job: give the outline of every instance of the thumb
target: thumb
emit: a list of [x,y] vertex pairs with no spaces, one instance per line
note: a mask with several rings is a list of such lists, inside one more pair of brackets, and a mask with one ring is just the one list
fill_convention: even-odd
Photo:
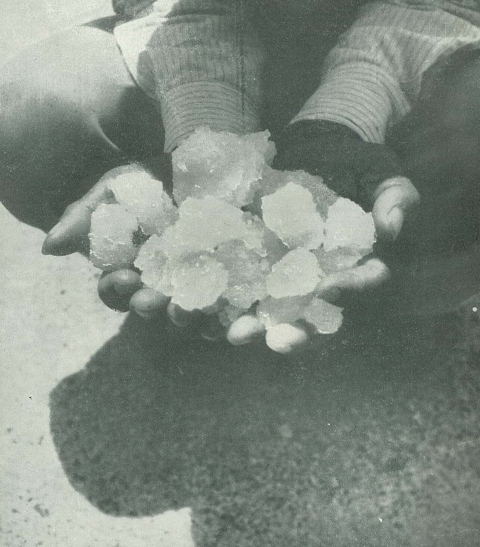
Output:
[[47,235],[42,248],[42,254],[61,256],[77,252],[87,253],[89,248],[88,237],[90,229],[90,221],[92,213],[99,204],[103,202],[108,202],[111,195],[107,185],[100,180],[84,197],[68,206],[58,222],[50,231]]
[[119,166],[107,172],[82,198],[68,206],[58,222],[47,235],[42,248],[42,254],[61,256],[77,252],[88,253],[89,247],[88,235],[90,230],[91,215],[100,203],[109,203],[114,202],[113,194],[110,189],[110,183],[116,177],[123,174],[144,171],[144,168],[136,164]]
[[397,238],[402,228],[405,217],[420,201],[420,195],[410,180],[405,177],[394,177],[386,180],[379,185],[374,193],[374,204],[372,212],[377,232],[380,239],[393,241]]

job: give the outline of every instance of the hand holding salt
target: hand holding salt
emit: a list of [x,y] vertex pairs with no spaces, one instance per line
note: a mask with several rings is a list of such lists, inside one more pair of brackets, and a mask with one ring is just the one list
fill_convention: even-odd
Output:
[[216,133],[201,127],[173,153],[174,196],[178,209],[163,189],[162,183],[134,169],[113,173],[109,185],[112,195],[112,203],[100,205],[92,216],[90,237],[92,262],[105,271],[134,266],[140,270],[143,284],[160,293],[185,310],[200,310],[208,314],[215,314],[226,328],[233,327],[239,318],[249,313],[267,331],[266,341],[275,351],[282,351],[277,338],[287,327],[305,323],[318,333],[333,334],[342,324],[342,310],[321,298],[322,283],[332,274],[352,267],[364,256],[371,253],[375,238],[373,216],[348,199],[337,197],[320,179],[303,172],[277,172],[269,166],[276,152],[267,132],[242,136],[225,133]]

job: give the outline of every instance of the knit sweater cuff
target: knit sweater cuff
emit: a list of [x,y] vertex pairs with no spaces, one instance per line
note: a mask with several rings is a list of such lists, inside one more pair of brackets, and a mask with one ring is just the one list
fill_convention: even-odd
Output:
[[292,123],[303,120],[324,120],[343,124],[353,130],[365,141],[375,143],[383,143],[387,127],[392,121],[392,117],[402,116],[408,113],[410,106],[394,78],[387,73],[365,62],[351,62],[338,67],[329,74],[319,89],[307,102],[297,116],[293,119]]
[[208,126],[215,131],[226,131],[234,133],[245,133],[258,131],[261,127],[257,110],[239,90],[226,84],[218,82],[195,82],[181,85],[170,90],[160,97],[162,117],[165,130],[165,152],[170,152],[196,129],[200,126]]

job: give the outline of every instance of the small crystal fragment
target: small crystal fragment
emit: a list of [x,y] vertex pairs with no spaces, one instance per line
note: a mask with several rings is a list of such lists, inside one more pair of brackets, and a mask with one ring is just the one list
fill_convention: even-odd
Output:
[[342,309],[319,298],[314,297],[304,310],[303,317],[306,321],[314,326],[319,334],[332,334],[338,331],[342,324],[343,320]]
[[215,253],[215,259],[224,265],[229,275],[228,286],[223,296],[231,304],[239,308],[247,309],[255,302],[267,296],[265,276],[266,274],[262,259],[259,255],[254,252],[247,249],[244,242],[238,241],[230,241],[221,245]]
[[211,196],[223,199],[239,207],[248,203],[252,198],[252,184],[259,179],[266,164],[271,162],[275,153],[275,144],[268,140],[269,136],[268,132],[241,135],[225,132],[213,132],[207,127],[200,127],[179,146],[172,154],[174,191],[175,202],[180,203],[189,197],[201,198]]
[[173,287],[172,302],[189,311],[196,309],[202,309],[214,305],[217,300],[227,287],[228,281],[228,274],[224,266],[208,255],[201,255],[196,257],[191,257],[189,261],[184,261],[174,269],[171,279],[171,283]]
[[317,258],[319,265],[326,275],[351,268],[362,258],[363,254],[354,249],[346,248],[338,248],[328,252],[322,247],[313,251],[313,252]]
[[313,292],[322,273],[317,260],[314,254],[304,249],[296,249],[288,253],[277,263],[272,267],[272,271],[267,278],[267,293],[275,298],[306,295]]
[[166,254],[160,248],[160,238],[154,234],[141,248],[134,264],[137,268],[141,270],[141,280],[146,286],[159,291],[166,295],[171,295],[173,288],[172,289],[168,279],[169,269],[169,260]]
[[137,171],[132,173],[121,173],[114,178],[109,184],[117,202],[123,205],[137,217],[140,226],[145,234],[150,235],[154,234],[161,235],[165,228],[175,222],[178,217],[178,212],[171,199],[164,190],[162,182],[153,178],[146,171]]
[[268,262],[271,265],[279,261],[289,250],[283,243],[265,224],[262,219],[255,215],[253,215],[249,212],[245,212],[244,217],[247,227],[247,234],[243,240],[247,247],[255,251],[260,256],[265,258]]
[[341,247],[345,247],[360,250],[368,250],[372,249],[375,239],[375,228],[373,218],[371,213],[367,213],[358,205],[352,201],[346,198],[338,198],[334,204],[329,207],[327,220],[325,226],[325,236],[324,247],[327,252]]
[[310,294],[305,296],[298,296],[282,298],[278,299],[270,297],[266,298],[259,303],[256,311],[258,320],[267,328],[282,323],[292,323],[303,317],[304,310],[312,299]]
[[308,190],[297,184],[291,182],[284,187],[272,194],[262,198],[263,219],[267,227],[271,229],[288,247],[293,248],[302,247],[306,249],[317,249],[324,241],[324,222],[318,213],[311,194]]
[[138,230],[138,223],[136,217],[123,206],[118,204],[100,204],[91,216],[91,225],[89,237],[90,241],[90,260],[94,266],[106,271],[111,271],[132,266],[139,249],[133,242],[134,233]]

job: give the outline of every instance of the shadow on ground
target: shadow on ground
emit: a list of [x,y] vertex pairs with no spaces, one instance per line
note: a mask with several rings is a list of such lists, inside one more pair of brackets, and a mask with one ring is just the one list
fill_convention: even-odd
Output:
[[189,339],[160,323],[149,324],[130,315],[119,335],[106,344],[82,371],[62,381],[51,395],[51,427],[58,452],[71,484],[103,512],[115,515],[148,515],[187,506],[193,509],[195,543],[199,547],[304,547],[331,546],[428,547],[480,545],[480,368],[477,354],[472,348],[456,347],[450,340],[450,323],[445,326],[441,347],[426,326],[357,325],[321,350],[290,360],[258,348],[232,348]]

